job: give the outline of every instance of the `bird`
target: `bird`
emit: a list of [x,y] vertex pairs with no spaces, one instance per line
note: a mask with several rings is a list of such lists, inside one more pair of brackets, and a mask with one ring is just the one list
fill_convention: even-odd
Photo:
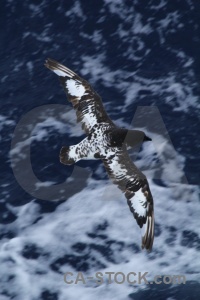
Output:
[[45,62],[45,66],[59,76],[60,81],[69,101],[73,106],[76,111],[77,118],[77,122],[81,122],[82,128],[85,132],[86,136],[81,142],[75,145],[67,146],[63,146],[60,151],[60,163],[67,165],[71,165],[80,160],[93,159],[100,159],[102,162],[110,178],[118,187],[126,197],[129,208],[139,226],[142,230],[141,245],[142,249],[146,249],[149,253],[152,249],[154,238],[154,206],[152,194],[146,177],[136,166],[131,159],[128,153],[128,149],[144,142],[153,140],[142,131],[138,130],[129,130],[115,125],[108,115],[103,105],[101,98],[89,83],[67,67],[52,59],[48,58]]

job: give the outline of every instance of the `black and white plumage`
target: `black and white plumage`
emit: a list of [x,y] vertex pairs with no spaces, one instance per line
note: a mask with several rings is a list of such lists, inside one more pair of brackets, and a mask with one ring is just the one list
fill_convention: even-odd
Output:
[[117,127],[108,116],[103,106],[100,96],[94,90],[89,83],[80,77],[75,73],[63,65],[51,59],[47,59],[44,65],[58,75],[69,100],[76,111],[77,121],[82,123],[82,128],[85,132],[87,136],[79,144],[61,148],[60,155],[60,159],[61,163],[68,165],[72,164],[82,159],[101,159],[103,162],[108,174],[113,181],[122,191],[125,195],[130,209],[143,232],[142,237],[142,248],[151,250],[154,238],[154,218],[153,199],[146,176],[136,167],[130,158],[127,151],[127,147],[133,147],[144,141],[152,140],[141,131],[137,130],[129,130]]

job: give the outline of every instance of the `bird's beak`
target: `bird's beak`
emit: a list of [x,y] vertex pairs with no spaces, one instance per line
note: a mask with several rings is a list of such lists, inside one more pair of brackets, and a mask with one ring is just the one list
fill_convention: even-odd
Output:
[[144,138],[143,142],[144,141],[152,141],[152,139],[145,135]]

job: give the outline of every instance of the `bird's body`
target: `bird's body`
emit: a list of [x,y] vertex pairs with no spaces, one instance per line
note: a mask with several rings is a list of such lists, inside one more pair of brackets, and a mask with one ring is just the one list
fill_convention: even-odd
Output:
[[[63,164],[70,165],[68,164],[74,163],[82,159],[93,159],[104,158],[109,157],[115,154],[116,147],[110,147],[108,146],[110,141],[109,132],[111,132],[111,126],[105,123],[101,123],[99,124],[94,125],[93,129],[89,135],[78,144],[76,145],[70,146],[66,152],[67,147],[63,147],[61,151],[63,155],[61,153],[61,161]],[[74,160],[73,162],[71,161]]]
[[77,115],[77,121],[82,123],[82,127],[87,136],[78,145],[66,146],[62,147],[60,154],[60,159],[61,163],[68,165],[75,163],[82,159],[101,159],[109,176],[118,186],[126,196],[129,207],[135,218],[139,226],[144,229],[144,233],[142,237],[142,247],[151,250],[153,244],[154,234],[154,223],[153,200],[149,186],[145,175],[134,165],[129,156],[127,151],[127,147],[133,147],[145,141],[151,140],[142,131],[136,130],[128,130],[115,125],[108,116],[104,108],[100,97],[87,82],[71,70],[51,59],[47,59],[45,66],[56,73],[59,77],[70,102],[72,103]]

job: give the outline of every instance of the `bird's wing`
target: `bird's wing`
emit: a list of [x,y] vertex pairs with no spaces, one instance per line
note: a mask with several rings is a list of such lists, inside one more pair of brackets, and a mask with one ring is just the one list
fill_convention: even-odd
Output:
[[147,250],[151,250],[153,244],[154,236],[154,218],[153,199],[146,176],[135,166],[129,156],[127,151],[125,147],[121,148],[117,148],[115,155],[102,159],[107,172],[110,177],[113,181],[125,194],[129,207],[142,231],[142,248],[146,248]]
[[61,83],[67,95],[68,99],[72,104],[76,111],[77,117],[77,122],[82,122],[82,129],[85,129],[86,135],[90,133],[92,128],[95,124],[103,122],[108,123],[114,125],[110,118],[108,116],[104,108],[100,97],[86,80],[83,79],[71,70],[56,61],[51,59],[47,59],[45,65],[48,68],[58,75],[60,78]]

